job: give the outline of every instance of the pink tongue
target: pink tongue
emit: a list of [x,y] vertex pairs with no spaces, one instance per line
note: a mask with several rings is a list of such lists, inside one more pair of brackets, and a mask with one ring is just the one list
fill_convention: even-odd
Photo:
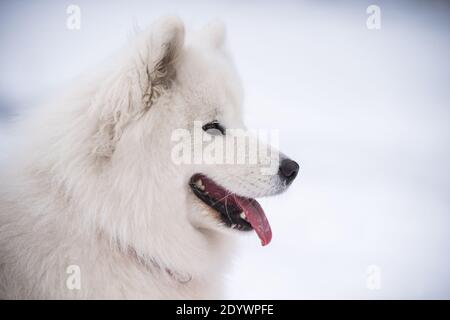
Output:
[[246,219],[251,225],[256,232],[261,241],[262,245],[264,246],[270,243],[272,236],[272,232],[268,221],[261,206],[256,200],[252,199],[242,198],[236,195],[235,201],[244,212],[246,216]]

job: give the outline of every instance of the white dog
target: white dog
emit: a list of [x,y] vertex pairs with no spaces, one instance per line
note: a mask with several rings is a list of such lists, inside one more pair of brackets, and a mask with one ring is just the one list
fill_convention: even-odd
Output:
[[221,276],[232,245],[230,234],[254,229],[264,245],[271,240],[270,227],[260,206],[253,198],[283,192],[298,173],[298,164],[282,155],[275,174],[263,174],[261,169],[272,158],[268,155],[251,164],[236,164],[175,163],[173,134],[180,128],[193,133],[195,121],[201,121],[202,128],[212,141],[227,142],[235,138],[229,129],[242,128],[240,83],[224,45],[224,28],[220,23],[210,24],[185,44],[183,23],[177,17],[167,17],[159,21],[150,29],[138,35],[134,42],[117,57],[112,64],[79,81],[76,87],[53,103],[37,110],[23,121],[19,131],[24,139],[3,169],[0,193],[0,299],[60,299],[137,298],[164,299],[221,297]]

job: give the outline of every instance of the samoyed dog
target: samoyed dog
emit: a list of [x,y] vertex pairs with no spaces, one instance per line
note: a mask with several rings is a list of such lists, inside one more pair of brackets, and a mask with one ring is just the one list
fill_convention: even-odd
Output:
[[[2,169],[0,196],[0,299],[210,299],[222,297],[222,274],[232,252],[234,235],[254,230],[263,245],[269,244],[272,235],[268,221],[261,207],[254,198],[274,195],[285,191],[298,173],[298,164],[283,154],[249,134],[244,148],[238,148],[231,161],[205,161],[197,154],[213,148],[212,154],[219,155],[220,147],[237,140],[239,132],[246,132],[241,115],[242,95],[241,84],[225,47],[225,33],[222,23],[212,23],[185,41],[184,26],[178,17],[164,17],[138,36],[108,64],[76,81],[76,85],[43,108],[35,109],[17,124],[19,139],[16,150],[9,152],[9,159]],[[266,152],[258,152],[257,161],[249,161],[252,141]],[[193,139],[200,132],[201,140]]]

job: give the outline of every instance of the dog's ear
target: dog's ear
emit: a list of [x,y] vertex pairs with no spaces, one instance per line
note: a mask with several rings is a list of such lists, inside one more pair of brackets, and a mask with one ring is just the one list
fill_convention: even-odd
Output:
[[93,104],[90,109],[93,110],[98,121],[95,131],[93,151],[96,157],[108,158],[112,155],[125,127],[133,120],[140,118],[171,85],[176,76],[176,61],[182,49],[184,42],[184,25],[178,17],[166,17],[159,20],[148,30],[139,35],[132,45],[124,63],[120,63],[102,85],[95,96]]
[[176,61],[184,44],[184,26],[182,22],[178,17],[171,16],[162,18],[155,23],[149,35],[143,37],[143,41],[147,42],[147,52],[143,51],[144,57],[147,57],[146,72],[150,85],[150,90],[146,94],[153,98],[159,94],[158,90],[169,88],[176,75]]
[[204,42],[208,45],[214,48],[220,49],[225,45],[226,37],[226,30],[225,25],[222,21],[218,20],[214,20],[207,24],[201,31],[201,37]]

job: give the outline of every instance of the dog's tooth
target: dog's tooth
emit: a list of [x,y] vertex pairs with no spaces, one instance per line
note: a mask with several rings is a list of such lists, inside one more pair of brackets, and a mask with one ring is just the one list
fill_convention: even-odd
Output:
[[245,212],[241,212],[240,215],[241,218],[245,220],[246,218]]
[[201,179],[198,179],[195,184],[196,184],[197,188],[201,190],[202,191],[206,190],[205,189],[205,186],[203,184]]

